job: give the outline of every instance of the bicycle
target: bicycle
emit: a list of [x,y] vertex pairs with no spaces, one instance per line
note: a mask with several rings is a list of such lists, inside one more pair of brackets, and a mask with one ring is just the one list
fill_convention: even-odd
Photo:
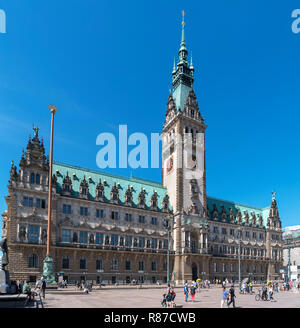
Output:
[[267,295],[265,293],[264,297],[262,294],[262,290],[260,288],[258,291],[258,294],[255,295],[255,300],[258,301],[262,300],[267,301],[268,299]]

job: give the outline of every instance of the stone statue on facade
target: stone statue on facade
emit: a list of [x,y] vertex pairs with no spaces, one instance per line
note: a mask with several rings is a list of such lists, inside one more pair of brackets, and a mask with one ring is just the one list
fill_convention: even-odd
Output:
[[3,255],[2,256],[2,263],[1,261],[2,266],[2,270],[5,270],[5,266],[7,266],[9,262],[8,257],[8,251],[7,242],[7,238],[5,238],[0,241],[0,246],[2,250]]
[[0,241],[0,246],[3,254],[2,256],[2,260],[0,274],[0,292],[1,294],[5,294],[10,292],[10,283],[9,272],[4,268],[9,264],[8,253],[7,238],[5,238]]

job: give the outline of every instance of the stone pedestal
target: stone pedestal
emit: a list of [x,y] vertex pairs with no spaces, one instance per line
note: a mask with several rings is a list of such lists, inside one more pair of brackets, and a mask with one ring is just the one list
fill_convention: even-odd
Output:
[[53,259],[48,255],[47,255],[44,261],[43,270],[43,278],[45,279],[47,287],[49,287],[52,285],[57,285],[57,283],[56,283],[53,271]]
[[0,294],[5,294],[9,293],[10,289],[10,283],[9,272],[6,270],[0,270]]

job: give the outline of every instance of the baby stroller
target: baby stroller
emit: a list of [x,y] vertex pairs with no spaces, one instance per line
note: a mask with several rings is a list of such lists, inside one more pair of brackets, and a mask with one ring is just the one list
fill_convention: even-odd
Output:
[[168,295],[164,294],[163,293],[163,298],[161,302],[161,306],[164,307],[166,307],[166,296]]

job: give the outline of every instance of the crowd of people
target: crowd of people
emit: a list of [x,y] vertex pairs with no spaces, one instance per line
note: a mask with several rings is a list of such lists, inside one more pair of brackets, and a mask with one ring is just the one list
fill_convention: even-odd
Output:
[[88,293],[92,292],[93,284],[93,282],[80,281],[76,281],[75,284],[75,288],[78,290],[83,291],[84,294],[90,294]]

